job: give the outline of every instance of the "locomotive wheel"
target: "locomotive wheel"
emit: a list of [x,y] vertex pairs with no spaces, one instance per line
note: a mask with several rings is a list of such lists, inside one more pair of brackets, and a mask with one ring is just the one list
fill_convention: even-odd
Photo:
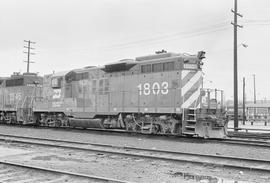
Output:
[[61,120],[58,119],[54,121],[54,127],[60,127],[62,123],[61,124]]
[[69,127],[70,126],[69,123],[69,119],[67,118],[63,119],[61,121],[61,126],[65,127]]
[[52,118],[47,118],[45,122],[45,126],[55,126],[51,124],[54,123],[54,120],[50,119]]
[[135,124],[137,123],[132,122],[131,124],[130,122],[126,124],[126,130],[129,131],[138,132],[139,130],[138,131],[139,127]]
[[153,123],[151,130],[151,134],[157,134],[159,130],[159,129],[158,125],[154,125]]

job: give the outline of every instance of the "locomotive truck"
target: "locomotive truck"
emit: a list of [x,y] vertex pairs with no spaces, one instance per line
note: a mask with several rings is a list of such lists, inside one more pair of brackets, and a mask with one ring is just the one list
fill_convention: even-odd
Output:
[[227,119],[225,109],[223,105],[223,91],[215,89],[207,89],[203,88],[202,61],[205,57],[205,52],[201,51],[196,55],[192,55],[177,53],[169,53],[162,51],[152,55],[137,57],[134,59],[125,59],[102,66],[97,67],[93,66],[45,75],[42,77],[32,73],[15,74],[10,77],[0,79],[1,88],[0,89],[0,119],[1,123],[60,127],[83,128],[119,129],[141,133],[182,135],[209,138],[222,138],[226,137],[227,129]]

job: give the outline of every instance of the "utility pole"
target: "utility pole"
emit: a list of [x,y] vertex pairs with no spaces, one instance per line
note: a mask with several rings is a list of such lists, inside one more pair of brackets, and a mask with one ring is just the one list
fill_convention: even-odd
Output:
[[256,101],[256,87],[255,78],[255,74],[253,74],[253,78],[254,90],[254,120],[256,117],[256,105],[255,107]]
[[254,88],[254,104],[256,104],[256,87],[255,78],[255,74],[253,74],[253,78]]
[[31,61],[30,60],[30,55],[34,55],[36,53],[32,53],[31,50],[35,49],[32,47],[31,48],[31,44],[35,44],[36,43],[29,40],[28,41],[24,40],[24,42],[28,43],[26,44],[28,45],[23,47],[27,49],[27,51],[23,52],[27,54],[27,61],[23,61],[26,62],[27,62],[27,73],[29,73],[29,67],[30,63],[35,63]]
[[245,116],[246,118],[245,109],[245,77],[243,77],[243,125],[245,125]]
[[238,73],[237,64],[237,30],[239,26],[240,28],[244,27],[237,24],[237,20],[238,16],[243,17],[242,15],[237,12],[237,0],[234,0],[234,10],[231,10],[231,11],[234,15],[234,22],[230,23],[234,26],[234,130],[237,131],[238,125],[238,76],[237,71]]

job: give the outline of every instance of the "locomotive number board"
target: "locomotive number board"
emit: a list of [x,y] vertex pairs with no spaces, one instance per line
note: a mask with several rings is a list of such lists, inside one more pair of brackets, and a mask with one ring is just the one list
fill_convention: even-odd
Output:
[[183,68],[184,66],[184,69],[194,69],[194,70],[198,69],[198,65],[196,64],[192,64],[188,63],[190,64],[184,64]]

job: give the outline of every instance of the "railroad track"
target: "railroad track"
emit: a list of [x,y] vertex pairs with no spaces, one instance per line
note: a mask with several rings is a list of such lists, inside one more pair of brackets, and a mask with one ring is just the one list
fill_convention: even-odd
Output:
[[45,139],[33,137],[25,137],[10,135],[6,135],[0,134],[0,141],[6,141],[16,143],[20,143],[57,148],[62,148],[71,150],[82,151],[87,151],[99,153],[112,154],[122,156],[127,156],[135,158],[141,158],[166,161],[181,162],[193,163],[207,165],[211,165],[232,168],[238,168],[243,169],[265,171],[270,172],[270,160],[260,159],[255,159],[238,157],[218,155],[204,154],[181,152],[156,149],[150,149],[133,147],[125,146],[118,146],[106,144],[92,143],[69,141],[60,140],[54,139]]
[[247,146],[262,147],[269,148],[270,146],[270,141],[265,141],[268,139],[262,139],[250,138],[243,136],[231,135],[230,134],[228,139],[209,139],[197,138],[193,138],[182,136],[169,135],[165,135],[157,134],[159,135],[149,134],[139,134],[134,132],[130,132],[121,130],[113,130],[95,129],[65,128],[52,127],[48,127],[26,126],[22,126],[20,125],[12,126],[5,124],[0,124],[0,125],[12,127],[28,128],[47,129],[55,130],[76,132],[83,133],[89,133],[89,131],[99,134],[104,134],[128,136],[144,137],[148,138],[175,141],[180,142],[178,141],[189,142],[195,143],[193,142],[202,143],[209,143],[224,144],[240,146]]
[[234,138],[246,138],[253,139],[266,140],[270,140],[270,134],[268,133],[257,133],[241,132],[229,132],[229,135],[227,136]]
[[38,182],[40,183],[44,183],[75,182],[87,183],[88,182],[100,182],[121,183],[126,183],[126,181],[124,181],[113,179],[102,177],[88,175],[71,172],[66,171],[47,168],[19,163],[17,163],[6,161],[0,161],[0,182],[3,183],[7,182],[20,183],[34,183]]

